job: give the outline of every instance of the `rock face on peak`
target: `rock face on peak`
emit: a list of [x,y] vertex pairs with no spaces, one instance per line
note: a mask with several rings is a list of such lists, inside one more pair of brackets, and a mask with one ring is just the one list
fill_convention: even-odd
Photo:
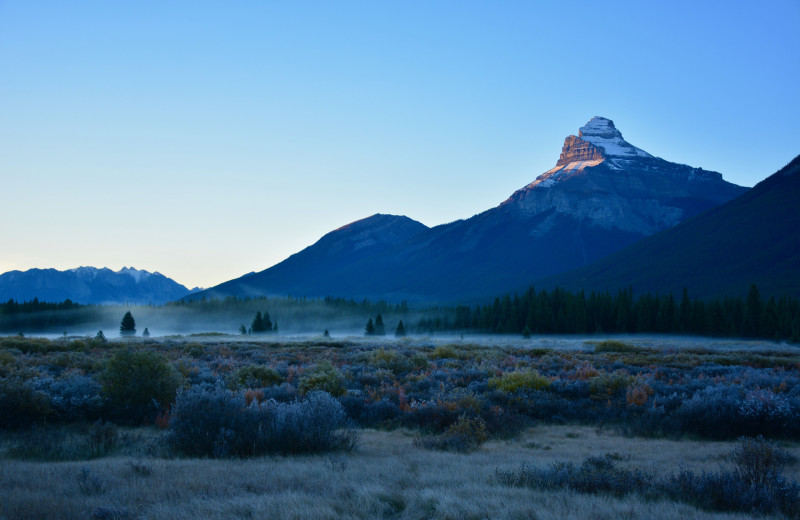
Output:
[[601,117],[595,116],[587,124],[580,128],[578,136],[581,139],[603,149],[605,155],[609,157],[621,157],[625,158],[642,157],[652,157],[651,155],[635,147],[623,139],[622,135],[611,120]]
[[12,271],[0,274],[0,301],[7,301],[11,299],[18,301],[30,301],[37,297],[40,301],[59,302],[69,299],[80,304],[161,304],[179,299],[192,292],[184,286],[160,274],[126,267],[116,272],[107,268],[79,267],[74,269],[63,271],[52,269],[32,269],[25,271]]
[[190,297],[215,296],[252,296],[257,295],[336,296],[435,303],[473,302],[518,288],[545,276],[578,268],[748,191],[723,180],[720,174],[665,161],[627,143],[609,118],[594,117],[575,135],[567,137],[556,166],[513,194],[501,205],[467,219],[429,228],[406,217],[378,215],[344,226],[322,237],[317,243],[260,273],[246,275]]

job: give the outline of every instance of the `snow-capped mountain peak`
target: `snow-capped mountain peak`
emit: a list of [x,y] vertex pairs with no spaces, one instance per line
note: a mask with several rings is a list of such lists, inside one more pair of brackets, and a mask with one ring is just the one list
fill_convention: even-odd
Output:
[[613,121],[603,117],[595,116],[585,125],[579,129],[578,138],[590,143],[602,149],[606,157],[617,157],[628,158],[641,157],[650,158],[653,156],[646,152],[632,145],[623,139],[622,135],[616,128]]

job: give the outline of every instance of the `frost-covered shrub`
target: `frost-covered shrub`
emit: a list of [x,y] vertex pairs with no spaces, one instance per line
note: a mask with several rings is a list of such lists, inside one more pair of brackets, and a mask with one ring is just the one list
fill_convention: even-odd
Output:
[[347,425],[345,410],[341,404],[327,392],[316,391],[308,394],[304,400],[291,403],[267,403],[270,413],[269,450],[285,453],[302,453],[354,448],[357,439],[354,431],[339,431]]
[[772,435],[784,435],[788,428],[795,426],[788,423],[793,420],[793,412],[788,399],[784,396],[765,389],[750,390],[746,395],[739,408],[739,412],[746,419],[748,428],[754,433]]
[[287,403],[272,401],[260,403],[254,401],[247,405],[243,394],[217,386],[212,388],[192,388],[179,394],[172,411],[169,441],[176,450],[184,454],[194,456],[252,456],[267,453],[302,453],[354,448],[357,440],[356,434],[347,428],[346,416],[342,404],[325,392],[310,392],[304,400]]
[[209,388],[194,387],[179,393],[172,408],[169,424],[170,432],[169,441],[174,448],[185,455],[198,456],[206,456],[213,455],[217,446],[226,442],[225,432],[240,428],[239,420],[246,410],[245,396],[219,386]]
[[774,444],[760,438],[740,438],[736,448],[727,456],[734,464],[734,471],[724,470],[717,472],[697,474],[690,471],[683,471],[672,477],[662,486],[666,493],[675,499],[691,503],[702,508],[721,511],[739,511],[751,513],[768,514],[781,513],[787,516],[796,518],[800,511],[800,484],[794,481],[787,481],[782,474],[782,470],[791,459],[789,453]]
[[34,379],[33,383],[35,388],[49,396],[50,405],[58,419],[65,421],[86,420],[96,420],[100,415],[103,404],[103,400],[100,383],[88,376],[80,374],[68,374],[58,379],[43,377]]
[[737,437],[741,434],[744,427],[742,417],[739,411],[741,403],[741,393],[739,389],[727,386],[718,386],[716,387],[708,387],[683,403],[676,411],[676,416],[683,431],[704,437],[721,439]]
[[545,490],[553,490],[568,489],[582,493],[593,494],[609,494],[615,496],[621,496],[632,493],[649,494],[655,479],[653,475],[637,470],[631,470],[617,467],[613,457],[608,454],[601,457],[587,457],[579,467],[572,463],[556,462],[548,468],[540,469],[523,465],[518,471],[498,471],[496,476],[500,483],[511,486],[522,486]]

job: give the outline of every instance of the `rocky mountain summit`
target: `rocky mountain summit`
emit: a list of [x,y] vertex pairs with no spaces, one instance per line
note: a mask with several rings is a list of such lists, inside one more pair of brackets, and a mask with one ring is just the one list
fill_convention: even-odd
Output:
[[268,269],[230,281],[190,297],[271,295],[334,296],[428,302],[464,302],[475,301],[529,284],[542,277],[578,268],[748,191],[723,180],[721,174],[663,160],[628,143],[610,119],[594,117],[575,134],[567,137],[556,165],[498,205],[473,217],[430,228],[403,216],[375,215],[331,232],[311,246]]
[[504,204],[512,206],[522,213],[533,215],[554,210],[547,220],[539,225],[537,233],[545,232],[561,214],[606,229],[614,229],[648,235],[675,225],[686,218],[743,193],[743,188],[723,181],[721,174],[671,162],[655,157],[625,141],[610,119],[595,117],[580,129],[578,136],[569,136],[565,140],[561,155],[555,167],[539,176],[535,181],[514,193]]

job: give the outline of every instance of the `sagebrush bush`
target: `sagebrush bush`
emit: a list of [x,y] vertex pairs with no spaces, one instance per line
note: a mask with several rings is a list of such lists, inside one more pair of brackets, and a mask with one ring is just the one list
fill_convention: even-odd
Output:
[[490,378],[488,382],[489,388],[499,390],[508,393],[512,393],[524,391],[530,391],[543,390],[549,387],[551,382],[548,378],[543,376],[537,370],[517,370],[519,371],[509,372],[497,377]]
[[137,351],[126,349],[115,353],[107,363],[101,375],[102,390],[108,401],[110,415],[120,422],[136,424],[147,421],[152,422],[160,409],[167,407],[174,400],[179,384],[179,376],[164,356],[152,351]]

